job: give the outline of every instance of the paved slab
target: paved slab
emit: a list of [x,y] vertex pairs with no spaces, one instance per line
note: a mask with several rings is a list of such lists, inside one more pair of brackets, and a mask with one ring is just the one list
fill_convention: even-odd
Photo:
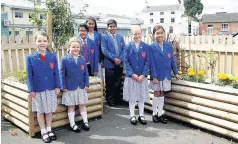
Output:
[[[147,114],[146,117],[148,124],[144,126],[140,124],[134,126],[129,123],[129,109],[125,107],[112,108],[105,106],[104,114],[103,118],[98,120],[90,121],[91,130],[89,132],[83,131],[77,134],[68,130],[65,127],[57,130],[56,133],[58,137],[58,140],[52,143],[59,144],[234,144],[234,142],[229,141],[207,133],[184,126],[170,121],[167,125],[161,124],[156,124],[152,122],[151,115]],[[38,144],[42,143],[40,137],[32,138],[28,137],[24,132],[14,126],[10,123],[5,120],[2,120],[1,130],[2,130],[1,137],[2,135],[2,144]],[[8,129],[15,129],[17,132],[17,136],[11,136]],[[138,111],[135,113],[138,114]]]

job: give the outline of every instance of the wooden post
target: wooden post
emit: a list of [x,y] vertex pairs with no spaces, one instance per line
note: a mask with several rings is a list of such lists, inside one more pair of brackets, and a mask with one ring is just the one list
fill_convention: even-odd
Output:
[[28,100],[28,111],[29,125],[29,136],[33,137],[34,135],[35,137],[35,126],[34,115],[32,111],[32,99],[29,95]]
[[52,51],[52,39],[53,35],[52,31],[53,21],[52,13],[53,12],[49,11],[47,13],[47,33],[49,37],[49,43],[48,50],[51,51]]

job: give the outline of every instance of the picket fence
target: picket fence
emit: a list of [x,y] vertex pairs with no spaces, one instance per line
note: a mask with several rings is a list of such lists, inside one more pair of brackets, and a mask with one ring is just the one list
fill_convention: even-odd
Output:
[[[216,63],[216,67],[215,71],[216,73],[221,72],[238,76],[238,36],[233,38],[232,36],[176,36],[175,38],[179,43],[181,50],[180,58],[181,62],[178,69],[182,70],[185,67],[192,67],[196,70],[205,70],[206,74],[209,75],[210,71],[207,67],[208,67],[208,63],[204,57],[197,57],[202,55],[206,56],[208,52],[212,49],[217,52],[218,59]],[[26,65],[26,56],[35,50],[36,46],[34,43],[34,36],[32,35],[28,36],[24,35],[22,36],[18,35],[14,37],[11,34],[9,37],[3,36],[1,38],[1,66],[2,78],[6,74],[25,69]],[[63,56],[67,54],[67,47],[61,47],[56,53],[58,60]],[[146,36],[141,39],[147,43],[151,45],[152,41],[150,36]],[[132,37],[128,36],[124,38],[126,43],[130,42]]]

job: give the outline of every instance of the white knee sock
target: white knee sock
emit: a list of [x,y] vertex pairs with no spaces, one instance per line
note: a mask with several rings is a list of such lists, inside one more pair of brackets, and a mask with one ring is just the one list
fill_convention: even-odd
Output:
[[152,104],[153,111],[153,115],[157,115],[158,111],[158,104],[159,100],[158,97],[156,97],[154,96]]
[[[48,132],[47,131],[44,127],[44,129],[41,129],[41,135],[42,135]],[[47,135],[44,135],[43,138],[44,139],[45,139],[50,136]]]
[[160,96],[159,99],[159,103],[158,110],[159,108],[158,112],[158,116],[159,116],[163,115],[163,111],[164,101],[164,96]]
[[131,117],[135,116],[135,107],[136,103],[134,102],[129,102],[130,114]]
[[84,124],[86,122],[88,122],[87,116],[87,112],[82,112],[81,115],[83,119]]
[[72,127],[72,129],[75,124],[74,118],[75,116],[75,112],[72,112],[68,113],[68,114],[70,125]]
[[144,116],[144,102],[138,102],[139,110],[139,116]]

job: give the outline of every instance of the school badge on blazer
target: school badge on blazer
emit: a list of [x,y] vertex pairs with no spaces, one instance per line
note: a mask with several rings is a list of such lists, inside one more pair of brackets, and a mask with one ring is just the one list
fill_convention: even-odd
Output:
[[171,53],[168,53],[168,57],[170,60],[171,56]]
[[81,65],[80,68],[83,72],[84,69],[84,65]]
[[49,65],[50,69],[53,69],[54,67],[54,62],[50,62]]
[[94,54],[94,49],[91,49],[91,53]]
[[143,52],[141,53],[143,58],[147,57],[146,56],[146,52]]

